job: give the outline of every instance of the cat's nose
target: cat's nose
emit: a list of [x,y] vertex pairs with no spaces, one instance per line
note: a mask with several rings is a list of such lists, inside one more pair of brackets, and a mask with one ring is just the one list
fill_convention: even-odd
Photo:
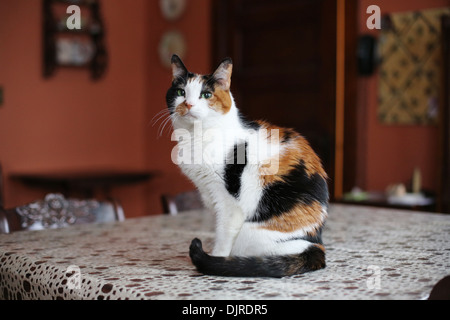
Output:
[[185,104],[189,111],[193,106],[193,105],[187,102],[185,102]]

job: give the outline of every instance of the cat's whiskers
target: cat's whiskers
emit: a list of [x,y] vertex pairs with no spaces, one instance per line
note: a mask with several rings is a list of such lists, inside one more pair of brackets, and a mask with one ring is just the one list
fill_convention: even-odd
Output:
[[159,127],[159,136],[162,136],[166,127],[169,122],[170,124],[168,128],[170,133],[170,129],[173,128],[172,119],[171,115],[169,114],[166,119],[164,119],[161,123]]
[[160,116],[157,120],[157,121],[154,122],[152,126],[153,128],[158,122],[162,122],[160,124],[164,123],[167,119],[168,118],[170,118],[170,114],[164,114]]
[[153,117],[151,121],[152,125],[152,127],[160,120],[162,119],[170,113],[170,110],[166,108],[160,111]]
[[168,123],[170,123],[169,127],[169,133],[171,128],[173,128],[173,125],[171,121],[173,115],[174,117],[175,115],[176,114],[171,114],[170,110],[168,108],[164,108],[153,116],[152,120],[150,121],[149,125],[151,124],[153,128],[158,122],[160,124],[159,125],[157,133],[157,137],[161,137],[163,135],[164,131],[166,128]]

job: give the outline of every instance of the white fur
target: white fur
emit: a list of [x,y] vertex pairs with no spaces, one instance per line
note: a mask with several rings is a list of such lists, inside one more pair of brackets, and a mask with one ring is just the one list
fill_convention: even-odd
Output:
[[285,233],[263,229],[261,227],[258,223],[245,222],[242,227],[231,251],[231,255],[242,256],[255,256],[278,255],[283,255],[299,253],[310,247],[311,243],[305,240],[285,241],[298,236],[302,236],[306,235],[302,230],[292,233]]

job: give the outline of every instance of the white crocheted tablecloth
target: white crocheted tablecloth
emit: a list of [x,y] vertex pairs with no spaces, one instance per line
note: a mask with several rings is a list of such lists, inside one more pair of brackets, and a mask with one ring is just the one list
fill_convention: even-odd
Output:
[[209,212],[197,211],[188,212],[175,216],[159,216],[130,219],[120,223],[81,225],[63,229],[23,232],[0,236],[0,299],[240,299],[425,299],[439,280],[450,273],[450,215],[445,215],[334,204],[330,206],[329,217],[323,233],[326,250],[326,269],[314,272],[280,279],[258,278],[232,278],[204,276],[195,271],[188,256],[188,246],[194,237],[202,238],[206,251],[212,248],[214,217]]

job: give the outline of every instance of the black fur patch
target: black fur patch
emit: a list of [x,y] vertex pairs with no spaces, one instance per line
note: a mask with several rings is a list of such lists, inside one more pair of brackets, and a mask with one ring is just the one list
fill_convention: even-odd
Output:
[[316,231],[315,235],[307,234],[303,239],[312,243],[321,244],[323,244],[322,239],[322,227],[321,227]]
[[233,149],[233,154],[230,154],[226,160],[226,163],[224,176],[225,184],[226,188],[230,194],[236,198],[239,196],[241,185],[241,177],[244,169],[247,163],[247,143],[242,143],[244,144],[235,145]]
[[202,75],[203,84],[202,91],[207,91],[214,92],[217,82],[215,78],[211,75],[204,75],[203,77]]
[[175,100],[177,97],[177,90],[178,88],[174,86],[173,86],[167,91],[166,96],[166,103],[169,110],[172,115],[175,110],[175,107],[177,107],[173,105]]
[[261,126],[255,121],[248,120],[245,116],[240,113],[238,114],[239,118],[239,119],[244,128],[248,129],[259,130]]
[[284,131],[284,135],[281,141],[281,143],[286,143],[290,141],[293,137],[297,136],[296,132],[291,129],[287,129],[285,130]]
[[256,213],[249,221],[254,222],[261,222],[266,221],[275,216],[279,216],[286,212],[290,211],[296,204],[301,203],[308,205],[316,201],[327,207],[328,200],[328,189],[327,182],[318,174],[314,174],[310,176],[306,173],[305,167],[303,161],[282,178],[284,181],[275,182],[264,189]]
[[171,87],[168,90],[166,94],[166,102],[167,106],[169,109],[171,114],[173,113],[176,106],[173,105],[175,100],[177,97],[177,90],[185,88],[185,87],[187,83],[188,79],[192,78],[196,76],[195,74],[190,72],[186,72],[183,76],[180,76],[173,79]]

